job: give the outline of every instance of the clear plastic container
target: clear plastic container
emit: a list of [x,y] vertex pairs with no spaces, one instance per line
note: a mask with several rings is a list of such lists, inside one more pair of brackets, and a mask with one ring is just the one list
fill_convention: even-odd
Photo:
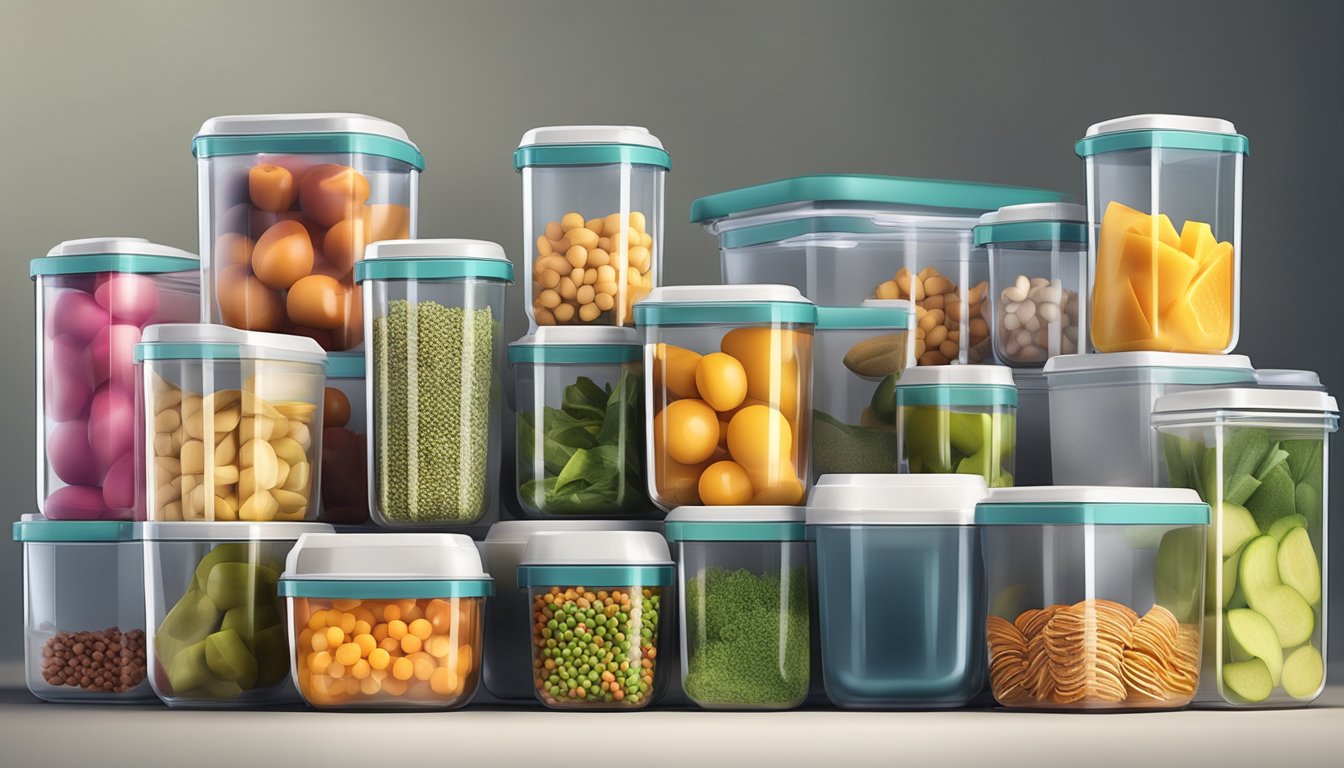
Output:
[[63,242],[29,264],[36,296],[36,465],[38,509],[50,520],[132,519],[138,502],[134,455],[135,374],[133,351],[146,325],[164,322],[195,322],[198,318],[200,261],[190,253],[137,238],[93,238]]
[[1011,369],[1003,366],[918,367],[907,371],[897,383],[892,394],[883,396],[884,407],[892,407],[896,414],[897,431],[901,438],[902,471],[916,474],[974,474],[982,476],[991,488],[1013,486],[1016,468],[1017,394]]
[[812,447],[812,480],[824,474],[853,473],[891,473],[897,471],[900,461],[895,412],[891,405],[891,390],[913,358],[913,316],[909,301],[868,299],[860,307],[819,307],[815,344]]
[[311,338],[245,331],[218,325],[167,324],[148,327],[135,351],[137,395],[143,406],[136,436],[144,461],[145,508],[141,519],[160,521],[303,521],[317,517],[326,354]]
[[369,242],[416,238],[418,180],[425,159],[401,127],[371,116],[348,113],[228,115],[207,120],[194,138],[192,148],[198,167],[200,249],[203,271],[200,318],[247,330],[295,334],[312,337],[328,352],[361,349],[365,329],[361,299],[351,271]]
[[1012,373],[1018,396],[1018,404],[1014,479],[1016,485],[1031,486],[1052,484],[1052,465],[1050,423],[1049,392],[1046,377],[1040,369],[1028,368],[1015,368]]
[[665,540],[658,533],[626,531],[567,531],[532,535],[526,544],[523,560],[517,571],[518,587],[528,593],[535,696],[547,708],[583,710],[643,709],[663,694],[668,667],[660,658],[661,643],[669,631],[663,598],[670,598],[676,572]]
[[988,250],[990,269],[990,301],[993,308],[991,320],[994,354],[999,362],[1016,367],[1039,367],[1051,356],[1087,351],[1087,235],[1086,212],[1082,206],[1069,203],[1045,203],[1010,206],[982,216],[973,233],[975,246]]
[[1049,389],[1052,471],[1054,483],[1066,485],[1164,486],[1158,437],[1149,424],[1154,403],[1161,395],[1193,389],[1254,384],[1255,372],[1246,356],[1157,353],[1150,352],[1057,356],[1049,360],[1044,369]]
[[653,290],[662,279],[664,185],[671,159],[659,140],[643,127],[582,125],[543,127],[527,131],[514,154],[514,168],[522,174],[524,243],[527,306],[531,327],[574,324],[633,325],[633,304]]
[[1250,144],[1229,121],[1213,118],[1145,113],[1092,124],[1074,149],[1087,165],[1092,304],[1091,336],[1094,347],[1101,352],[1142,351],[1225,353],[1235,348],[1239,331],[1240,293],[1242,169]]
[[1299,707],[1314,701],[1324,689],[1327,624],[1327,524],[1330,434],[1338,429],[1338,407],[1335,399],[1317,390],[1233,389],[1182,392],[1157,399],[1152,421],[1161,435],[1167,484],[1194,489],[1214,510],[1206,544],[1206,589],[1202,606],[1207,643],[1197,704],[1213,706]]
[[1013,204],[1068,201],[1066,194],[1045,190],[955,181],[841,174],[795,177],[701,197],[692,204],[691,219],[719,238],[724,284],[783,283],[797,287],[807,298],[822,306],[853,306],[868,298],[912,300],[921,321],[926,313],[935,315],[923,332],[933,335],[915,357],[922,364],[990,362],[988,275],[985,253],[972,251],[971,231],[980,215]]
[[293,656],[291,674],[300,693],[309,705],[318,709],[446,710],[466,705],[477,690],[481,665],[484,604],[493,591],[493,583],[483,568],[474,542],[465,535],[430,533],[304,534],[290,551],[279,584],[279,594],[286,599]]
[[811,642],[809,551],[802,507],[681,507],[668,514],[665,536],[676,548],[679,594],[681,684],[692,702],[706,709],[782,710],[797,707],[807,698],[810,684]]
[[327,379],[324,393],[323,424],[321,505],[318,520],[338,525],[360,525],[370,522],[369,503],[367,448],[367,431],[365,357],[363,353],[332,353],[328,355]]
[[845,708],[953,708],[965,705],[981,691],[985,680],[983,575],[980,551],[980,536],[974,524],[975,506],[986,494],[985,480],[977,475],[833,475],[821,477],[809,500],[805,519],[815,546],[822,667],[826,694],[835,705]]
[[285,606],[276,589],[289,551],[303,533],[332,533],[331,526],[319,523],[280,523],[221,525],[205,522],[152,522],[143,524],[145,609],[150,653],[149,678],[156,695],[171,707],[223,708],[242,709],[299,702],[299,696],[290,677],[290,633],[285,622]]
[[650,497],[663,509],[695,505],[796,505],[802,503],[810,480],[813,332],[817,316],[816,307],[791,287],[776,285],[745,286],[683,286],[658,288],[636,307],[636,320],[644,333],[645,411],[650,424],[647,455]]
[[982,533],[988,597],[984,634],[988,646],[990,687],[998,703],[1009,708],[1082,711],[1179,709],[1189,703],[1199,683],[1204,579],[1204,539],[1210,511],[1194,492],[1176,489],[1062,486],[996,489],[977,507],[975,518]]
[[368,411],[370,509],[377,524],[392,527],[462,527],[488,524],[497,512],[492,493],[498,486],[504,291],[513,278],[513,268],[499,244],[473,240],[418,240],[376,243],[368,248],[365,260],[356,265],[355,278],[362,286],[368,311],[365,323],[370,340]]
[[33,695],[47,702],[114,703],[151,701],[155,698],[147,679],[142,543],[135,523],[116,521],[49,521],[38,515],[26,515],[13,525],[13,539],[23,545],[24,581],[24,648],[27,687]]
[[642,517],[656,511],[647,498],[644,465],[645,440],[643,396],[642,349],[635,329],[608,327],[545,327],[510,344],[508,354],[513,373],[517,413],[516,419],[517,497],[527,515],[541,517]]

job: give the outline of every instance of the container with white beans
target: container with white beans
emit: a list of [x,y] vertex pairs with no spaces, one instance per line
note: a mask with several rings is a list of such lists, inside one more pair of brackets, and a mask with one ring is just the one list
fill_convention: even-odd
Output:
[[1067,203],[1040,203],[1005,207],[983,216],[974,231],[974,243],[989,252],[994,352],[999,361],[1017,367],[1040,367],[1049,358],[1059,354],[1072,354],[1086,349],[1087,306],[1086,297],[1087,228],[1085,210],[1079,205]]

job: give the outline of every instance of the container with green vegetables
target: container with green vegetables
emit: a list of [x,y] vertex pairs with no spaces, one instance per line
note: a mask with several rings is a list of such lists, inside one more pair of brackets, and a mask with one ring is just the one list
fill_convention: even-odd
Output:
[[488,524],[495,508],[492,490],[498,485],[500,412],[498,371],[503,352],[502,319],[506,286],[513,281],[513,269],[502,248],[494,243],[470,240],[406,240],[372,243],[355,269],[355,280],[362,285],[369,374],[370,509],[377,524],[398,528],[462,528]]
[[634,329],[598,326],[567,327],[543,327],[509,345],[508,356],[514,375],[517,416],[516,453],[519,503],[527,514],[536,517],[646,517],[655,510],[646,497],[643,465],[644,441],[642,349]]

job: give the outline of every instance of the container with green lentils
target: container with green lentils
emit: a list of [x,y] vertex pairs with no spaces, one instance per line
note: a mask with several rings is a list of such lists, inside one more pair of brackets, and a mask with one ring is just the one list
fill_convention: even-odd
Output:
[[498,479],[500,446],[499,371],[503,348],[502,328],[505,288],[512,280],[513,268],[498,244],[469,240],[417,240],[375,242],[356,265],[355,278],[362,286],[371,361],[367,436],[373,460],[369,469],[370,506],[374,521],[386,527],[448,529],[481,527],[492,521]]
[[626,710],[645,708],[663,694],[666,665],[660,659],[660,638],[666,636],[664,598],[670,598],[675,571],[665,539],[657,533],[642,531],[569,531],[531,535],[518,570],[518,588],[528,590],[531,618],[532,676],[536,699],[554,709]]

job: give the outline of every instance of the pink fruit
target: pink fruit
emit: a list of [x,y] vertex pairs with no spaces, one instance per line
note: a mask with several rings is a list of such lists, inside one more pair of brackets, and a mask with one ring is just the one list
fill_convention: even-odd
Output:
[[95,392],[91,406],[88,427],[88,440],[99,468],[106,470],[125,454],[129,453],[133,448],[135,423],[133,398],[128,392],[111,385],[104,385]]
[[108,326],[110,321],[108,312],[96,302],[90,294],[80,291],[68,290],[60,293],[52,304],[47,320],[47,332],[49,337],[53,338],[66,333],[81,342],[87,342],[92,339],[98,331]]
[[43,507],[43,514],[50,520],[93,520],[113,516],[104,501],[102,492],[99,488],[79,485],[70,485],[58,489],[47,498]]
[[138,326],[142,324],[154,314],[158,306],[158,289],[154,279],[143,275],[123,273],[108,273],[99,275],[95,285],[94,297],[97,303],[109,312],[113,320]]
[[103,480],[102,491],[103,500],[108,507],[115,510],[131,510],[135,502],[135,479],[134,452],[128,452],[115,462],[111,467]]
[[59,336],[50,342],[46,351],[46,364],[44,372],[44,404],[46,418],[60,422],[87,417],[87,411],[93,392],[92,384],[93,374],[91,359],[85,347],[70,336]]
[[93,363],[94,383],[101,384],[109,380],[126,392],[133,392],[135,379],[134,350],[141,337],[139,328],[133,325],[115,324],[100,330],[89,345]]
[[89,442],[89,424],[82,420],[73,420],[56,425],[46,439],[48,462],[52,471],[62,482],[72,485],[95,485],[99,479],[96,462],[96,457]]

